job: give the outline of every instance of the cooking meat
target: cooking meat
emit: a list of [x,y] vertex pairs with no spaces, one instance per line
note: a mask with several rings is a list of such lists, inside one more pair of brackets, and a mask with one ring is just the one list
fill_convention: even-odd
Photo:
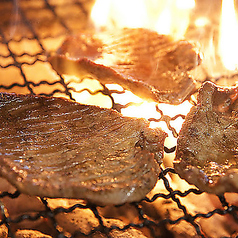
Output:
[[87,75],[94,77],[104,84],[109,83],[116,83],[137,95],[145,99],[163,103],[179,104],[195,91],[195,84],[188,72],[197,66],[201,60],[196,48],[190,43],[184,40],[176,41],[172,40],[169,36],[162,35],[150,30],[141,28],[133,29],[126,28],[115,32],[106,32],[90,34],[91,33],[82,33],[75,36],[68,36],[57,52],[49,57],[48,60],[56,71],[60,74],[74,75],[81,78]]
[[238,105],[238,87],[225,88],[219,87],[210,82],[206,82],[200,89],[198,97],[198,104],[192,108],[186,118],[179,135],[174,166],[179,175],[190,183],[195,185],[203,191],[217,194],[221,194],[227,192],[238,192]]
[[147,120],[125,117],[113,110],[100,108],[95,106],[84,105],[61,98],[1,93],[0,98],[0,174],[16,187],[20,192],[41,197],[59,197],[85,199],[93,203],[102,205],[111,204],[118,204],[141,200],[155,185],[159,171],[159,166],[163,156],[163,144],[167,134],[159,129],[150,129]]

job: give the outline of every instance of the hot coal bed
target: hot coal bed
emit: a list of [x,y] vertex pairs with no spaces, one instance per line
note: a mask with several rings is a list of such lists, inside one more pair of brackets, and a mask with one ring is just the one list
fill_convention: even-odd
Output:
[[[219,196],[206,194],[193,187],[186,189],[179,185],[184,183],[177,175],[173,168],[168,165],[162,168],[158,178],[158,188],[152,196],[145,197],[142,201],[118,206],[99,207],[82,200],[58,199],[52,199],[27,196],[18,192],[5,181],[1,179],[1,203],[0,237],[133,237],[236,237],[238,233],[237,215],[238,207],[232,199],[228,200],[225,195]],[[53,70],[47,59],[48,52],[54,52],[61,44],[65,36],[92,28],[92,24],[89,19],[89,13],[94,1],[78,0],[64,0],[60,1],[54,0],[22,0],[18,1],[2,0],[0,4],[0,87],[2,92],[10,92],[28,94],[37,94],[47,96],[63,96],[72,100],[78,99],[82,94],[88,96],[90,101],[98,100],[97,95],[104,96],[102,100],[107,106],[120,112],[134,103],[128,102],[124,104],[116,102],[115,97],[124,94],[125,90],[112,89],[91,79],[98,86],[90,88],[84,84],[88,79],[67,78]],[[186,115],[178,113],[174,116],[169,116],[156,104],[155,111],[159,114],[158,118],[149,118],[149,122],[163,122],[174,137],[178,137],[178,132],[172,124],[178,119],[184,119]],[[225,79],[231,81],[236,79],[237,75],[233,74],[227,79],[224,75],[214,78],[208,75],[203,71],[199,83],[209,80],[219,83]],[[165,157],[173,157],[176,146],[164,146]],[[193,105],[195,102],[193,96],[189,100]]]

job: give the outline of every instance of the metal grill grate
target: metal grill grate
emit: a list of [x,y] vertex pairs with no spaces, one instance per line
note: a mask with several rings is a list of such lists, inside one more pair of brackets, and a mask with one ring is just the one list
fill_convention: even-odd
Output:
[[[34,211],[22,208],[22,212],[15,214],[11,211],[11,204],[17,203],[23,195],[16,191],[3,190],[0,195],[1,213],[0,229],[1,237],[25,237],[24,234],[33,234],[37,237],[60,237],[120,237],[124,236],[147,237],[235,237],[238,231],[237,216],[238,207],[223,196],[219,197],[203,193],[180,180],[172,168],[165,166],[159,176],[157,186],[152,194],[139,203],[135,203],[114,207],[99,207],[80,201],[69,201],[61,199],[31,198],[40,203],[41,209]],[[68,78],[58,74],[54,71],[46,60],[46,54],[57,49],[66,35],[76,33],[80,30],[86,30],[91,24],[88,18],[88,13],[93,1],[73,0],[22,0],[18,1],[2,0],[0,4],[0,91],[39,94],[49,96],[63,96],[73,100],[86,97],[91,102],[97,101],[97,95],[105,96],[102,100],[107,106],[120,111],[134,103],[129,102],[122,105],[115,100],[116,96],[125,94],[125,90],[112,89],[93,80],[89,85],[83,83],[88,79],[80,79]],[[184,119],[186,115],[180,114],[173,116],[167,116],[157,104],[155,109],[158,114],[158,118],[149,118],[149,121],[158,123],[164,122],[173,137],[177,137],[178,131],[171,125],[178,119]],[[165,146],[165,155],[170,158],[174,156],[175,146]],[[221,80],[225,77],[218,77],[216,81]],[[226,225],[229,220],[230,225]]]

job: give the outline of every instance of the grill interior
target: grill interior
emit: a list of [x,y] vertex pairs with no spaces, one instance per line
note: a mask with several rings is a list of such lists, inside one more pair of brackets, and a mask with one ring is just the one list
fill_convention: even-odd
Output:
[[[84,201],[75,200],[39,198],[31,197],[21,194],[5,182],[1,179],[1,212],[0,229],[1,237],[128,237],[235,237],[238,231],[238,224],[236,194],[220,196],[206,194],[188,185],[178,177],[169,162],[163,166],[156,188],[145,198],[141,202],[112,207],[97,207]],[[17,1],[3,0],[0,3],[0,91],[9,92],[38,94],[48,96],[61,96],[84,103],[85,97],[90,104],[96,103],[119,111],[136,103],[132,102],[118,103],[116,97],[123,97],[127,92],[122,89],[116,89],[99,83],[95,80],[86,78],[78,79],[57,74],[46,60],[48,53],[54,51],[60,46],[66,35],[89,29],[93,26],[87,16],[94,1],[80,0],[21,0]],[[178,130],[172,124],[177,120],[183,120],[186,115],[178,113],[174,116],[168,116],[159,105],[155,105],[155,110],[159,116],[155,118],[147,118],[152,122],[165,124],[172,137],[177,138]],[[165,156],[168,162],[174,155],[175,145],[165,145]],[[224,82],[224,75],[213,79],[203,73],[203,77],[199,83],[209,79],[218,82]],[[228,80],[232,80],[238,76],[233,74]],[[18,207],[16,212],[13,207]],[[30,202],[35,205],[29,206]],[[190,103],[194,103],[191,98]]]

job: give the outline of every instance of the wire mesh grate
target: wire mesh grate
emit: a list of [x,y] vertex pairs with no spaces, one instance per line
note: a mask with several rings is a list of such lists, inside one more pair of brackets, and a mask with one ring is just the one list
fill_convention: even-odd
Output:
[[[197,189],[188,185],[178,177],[174,169],[169,166],[177,144],[165,146],[165,156],[169,162],[162,167],[156,187],[149,195],[140,202],[111,207],[98,207],[81,200],[53,199],[31,197],[21,194],[9,185],[4,187],[5,181],[1,181],[1,192],[0,231],[1,237],[24,237],[31,235],[37,237],[159,237],[236,237],[238,230],[236,193],[232,197],[211,195],[203,193]],[[74,34],[81,30],[86,30],[91,27],[91,23],[87,16],[94,1],[66,0],[57,1],[53,0],[21,0],[17,1],[1,0],[0,8],[0,91],[37,94],[48,96],[61,96],[84,103],[82,99],[86,98],[89,103],[98,103],[98,96],[103,97],[99,103],[119,111],[139,103],[133,102],[120,103],[117,99],[118,95],[124,97],[126,92],[122,89],[114,88],[99,83],[93,79],[87,78],[78,79],[61,75],[53,70],[47,60],[47,53],[57,50],[67,34]],[[178,120],[184,120],[186,114],[178,113],[174,116],[167,115],[160,105],[154,105],[157,117],[147,117],[151,123],[164,123],[173,138],[177,138],[178,130],[173,123]],[[26,206],[27,201],[32,202],[32,207]],[[214,79],[218,82],[224,76]],[[204,80],[210,79],[207,75]],[[13,211],[15,205],[17,212]]]

